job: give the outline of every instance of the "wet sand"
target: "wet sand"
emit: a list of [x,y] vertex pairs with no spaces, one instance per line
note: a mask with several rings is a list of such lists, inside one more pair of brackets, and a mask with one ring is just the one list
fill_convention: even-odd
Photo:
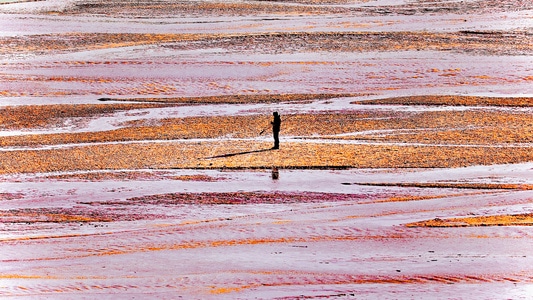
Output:
[[[526,1],[245,1],[151,2],[123,1],[0,1],[0,296],[17,299],[148,298],[223,299],[306,299],[311,298],[376,299],[527,299],[533,293],[533,275],[531,250],[533,215],[533,110],[531,21],[533,5]],[[281,149],[273,151],[269,121],[274,110],[282,115]]]

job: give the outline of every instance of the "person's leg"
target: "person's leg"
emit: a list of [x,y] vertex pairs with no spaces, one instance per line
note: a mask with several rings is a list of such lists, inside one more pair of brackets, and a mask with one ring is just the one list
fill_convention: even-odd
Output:
[[274,132],[274,145],[273,149],[279,149],[279,132],[275,131]]

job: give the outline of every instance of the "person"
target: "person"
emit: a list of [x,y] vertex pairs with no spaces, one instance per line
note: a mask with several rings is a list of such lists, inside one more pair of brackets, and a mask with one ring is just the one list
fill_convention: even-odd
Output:
[[281,123],[281,119],[279,114],[277,113],[279,112],[274,112],[273,115],[274,117],[272,123],[271,121],[272,126],[274,141],[274,147],[271,149],[279,149],[279,135]]

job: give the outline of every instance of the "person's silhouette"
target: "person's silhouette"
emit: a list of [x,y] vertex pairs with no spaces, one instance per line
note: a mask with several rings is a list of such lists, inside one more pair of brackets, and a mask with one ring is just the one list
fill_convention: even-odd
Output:
[[272,123],[271,121],[273,134],[274,140],[274,147],[271,149],[279,149],[279,135],[281,124],[281,119],[279,114],[277,113],[279,112],[274,112],[273,115],[274,117]]

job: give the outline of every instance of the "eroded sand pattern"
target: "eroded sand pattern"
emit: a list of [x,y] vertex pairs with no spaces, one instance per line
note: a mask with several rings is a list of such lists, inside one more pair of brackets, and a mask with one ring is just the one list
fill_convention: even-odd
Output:
[[[169,1],[9,0],[0,2],[0,297],[10,299],[403,299],[530,299],[533,294],[533,2],[520,0],[489,1],[419,0]],[[270,123],[273,110],[282,116],[281,149],[273,150]]]

